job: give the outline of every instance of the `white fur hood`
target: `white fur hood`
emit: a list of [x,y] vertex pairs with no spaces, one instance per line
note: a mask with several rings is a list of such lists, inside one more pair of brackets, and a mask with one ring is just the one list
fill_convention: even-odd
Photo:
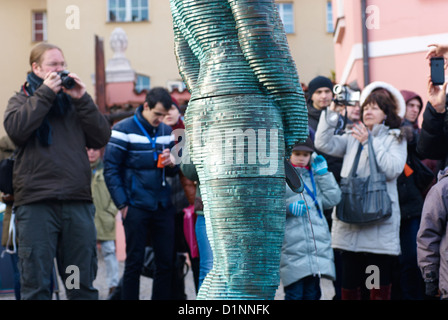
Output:
[[404,118],[406,110],[406,103],[402,95],[399,90],[394,87],[390,84],[385,82],[379,81],[375,81],[366,86],[362,91],[360,98],[360,103],[361,107],[362,105],[371,92],[378,88],[383,88],[387,90],[393,95],[395,99],[399,109],[397,113],[401,118]]

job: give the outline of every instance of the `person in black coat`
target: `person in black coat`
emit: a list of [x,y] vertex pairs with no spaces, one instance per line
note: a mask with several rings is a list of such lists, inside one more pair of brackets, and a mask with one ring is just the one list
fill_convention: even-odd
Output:
[[398,191],[401,215],[400,234],[401,254],[398,258],[395,276],[395,282],[393,285],[392,299],[414,300],[422,300],[424,297],[424,282],[417,264],[416,239],[423,207],[425,187],[419,184],[421,166],[417,166],[416,162],[420,161],[416,153],[416,147],[419,136],[418,117],[422,110],[423,104],[421,97],[412,91],[402,90],[401,92],[406,102],[406,112],[402,124],[402,129],[407,140],[407,147],[408,155],[404,171],[397,179],[397,187]]
[[[423,117],[422,129],[420,134],[420,138],[417,144],[417,152],[421,158],[427,158],[437,160],[442,160],[441,169],[443,169],[448,163],[448,116],[446,111],[447,107],[447,97],[446,93],[447,85],[446,81],[443,86],[434,86],[430,78],[428,80],[428,103],[424,112]],[[445,56],[445,69],[447,68],[448,50],[448,44],[443,45],[439,44],[434,44],[432,49],[427,54],[427,59],[438,56]]]

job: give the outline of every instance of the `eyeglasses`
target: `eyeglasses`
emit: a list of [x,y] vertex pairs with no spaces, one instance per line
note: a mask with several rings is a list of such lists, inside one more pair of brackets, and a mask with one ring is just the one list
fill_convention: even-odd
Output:
[[59,62],[55,62],[51,63],[48,63],[44,65],[51,68],[60,67],[65,69],[66,67],[67,69],[67,64],[65,62],[57,63]]

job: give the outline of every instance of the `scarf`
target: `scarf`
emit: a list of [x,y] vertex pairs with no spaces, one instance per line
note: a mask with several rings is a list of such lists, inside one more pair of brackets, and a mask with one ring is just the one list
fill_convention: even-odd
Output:
[[179,119],[177,123],[171,126],[171,127],[173,131],[177,129],[185,129],[185,126],[183,121],[182,121],[180,117],[179,118]]
[[308,166],[301,166],[295,165],[291,163],[292,166],[296,168],[305,168],[307,170],[311,169],[310,168],[310,166],[306,165]]
[[[49,116],[63,117],[71,107],[71,101],[70,97],[61,90],[57,95],[55,100],[52,106],[42,122],[41,126],[37,129],[35,133],[37,138],[42,145],[43,146],[48,146],[52,144],[52,129],[49,120],[48,121]],[[31,97],[37,89],[42,85],[44,80],[39,77],[32,72],[30,72],[27,77],[27,86],[26,91]],[[24,88],[21,89],[24,91]]]

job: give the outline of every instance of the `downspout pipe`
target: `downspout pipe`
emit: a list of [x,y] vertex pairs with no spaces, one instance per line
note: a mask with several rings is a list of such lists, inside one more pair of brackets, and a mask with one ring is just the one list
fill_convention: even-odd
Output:
[[364,82],[364,86],[368,85],[370,82],[369,59],[369,52],[368,31],[366,23],[367,19],[367,14],[366,10],[367,6],[367,0],[361,0],[362,28],[362,33],[363,55],[363,62]]

